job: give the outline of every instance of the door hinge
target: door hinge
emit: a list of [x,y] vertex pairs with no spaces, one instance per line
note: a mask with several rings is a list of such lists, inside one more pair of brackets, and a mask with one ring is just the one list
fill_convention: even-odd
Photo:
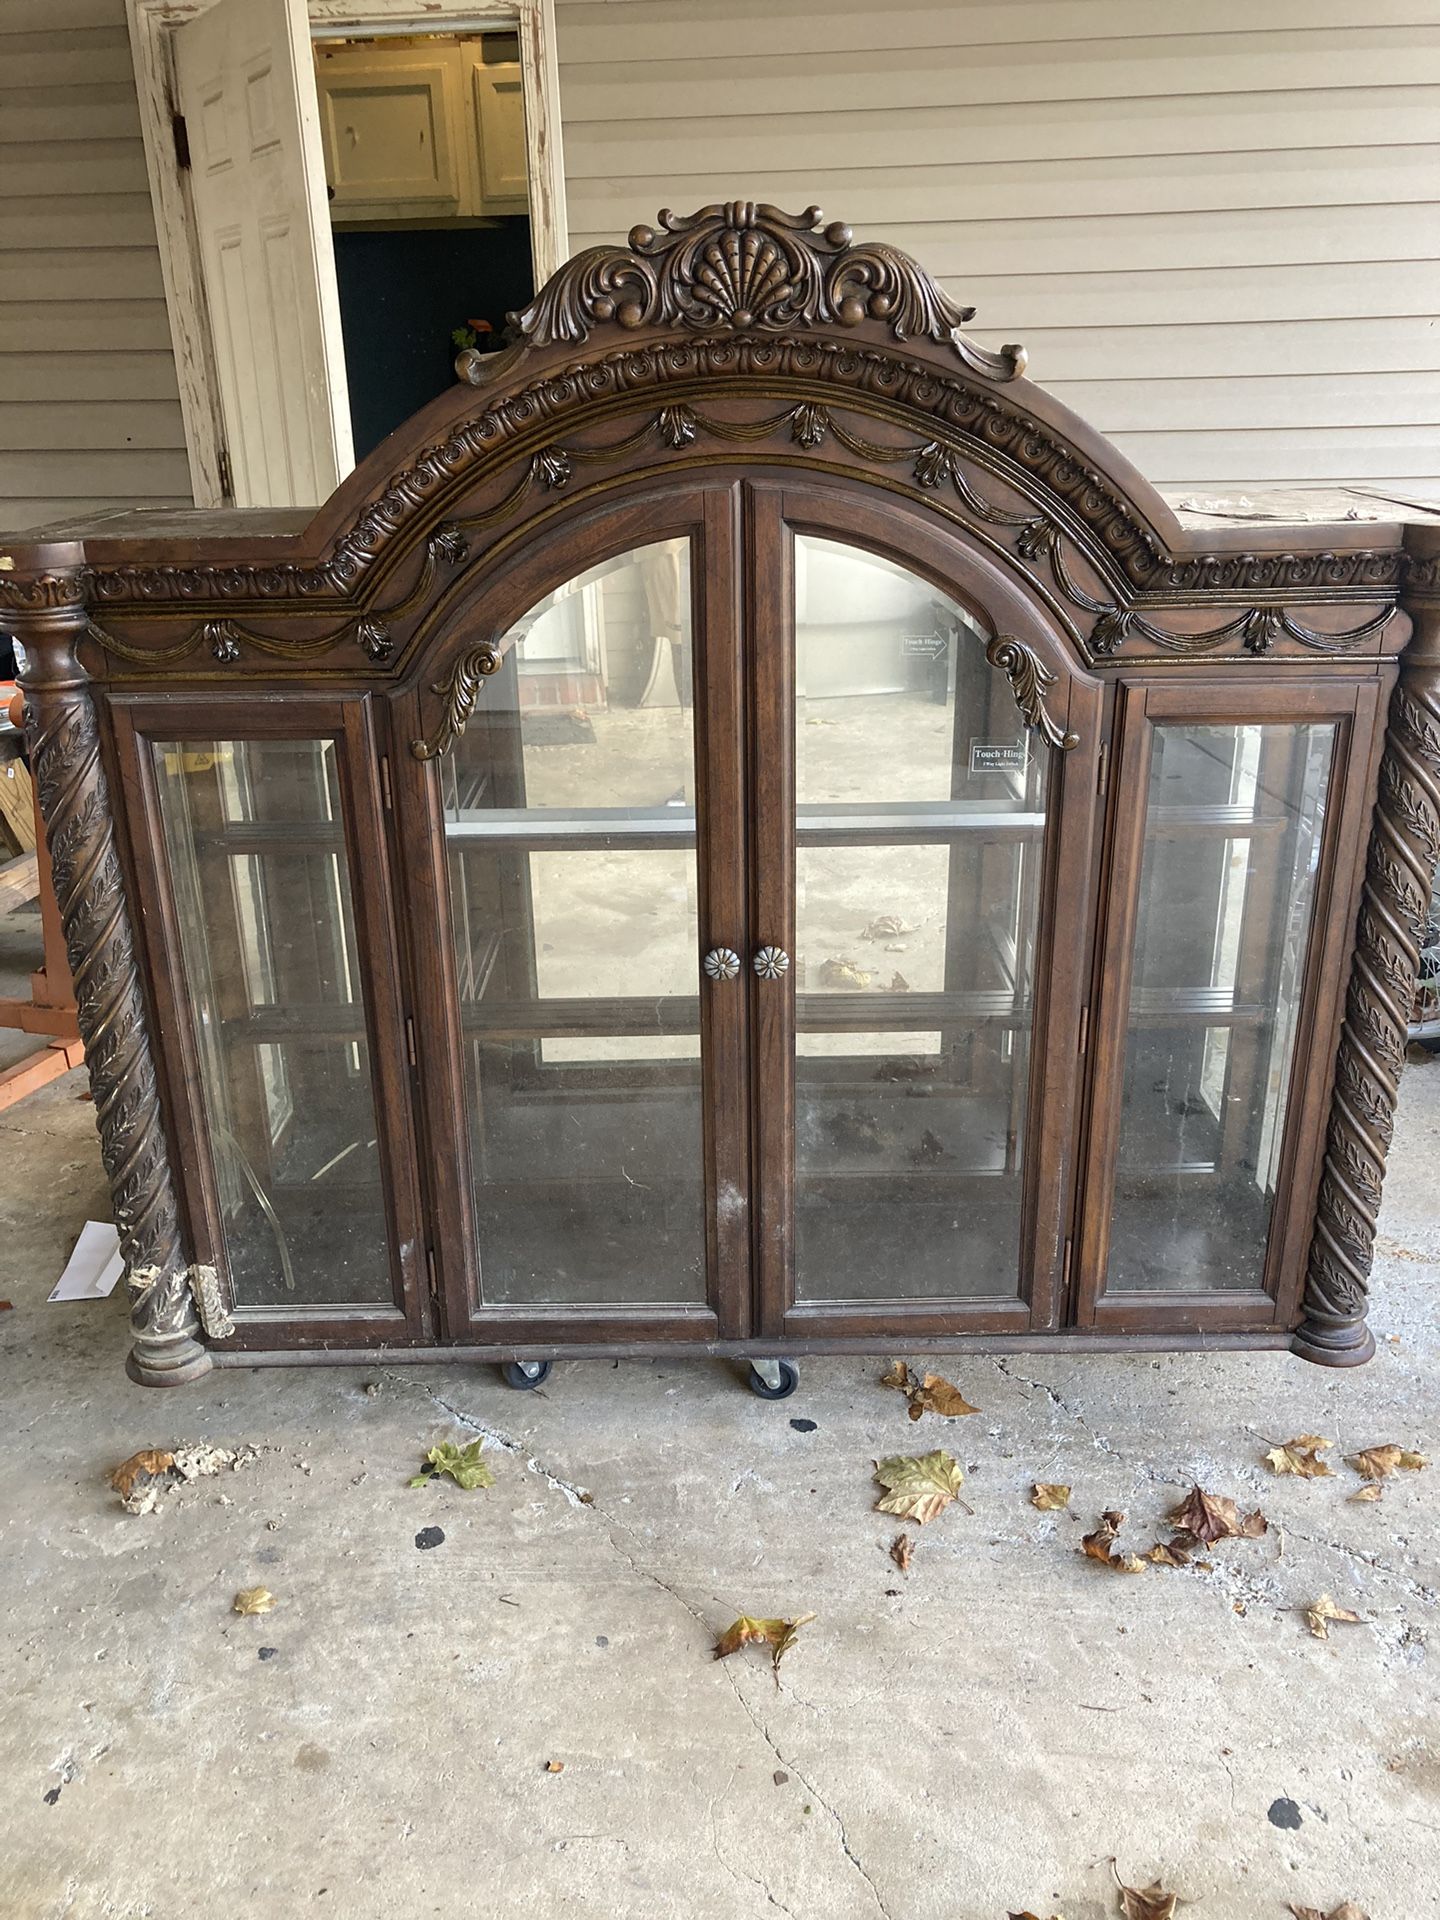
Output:
[[389,759],[388,755],[382,755],[379,762],[382,799],[383,805],[386,811],[393,811],[393,794]]
[[1068,1237],[1064,1244],[1064,1249],[1062,1269],[1062,1294],[1068,1297],[1072,1263],[1073,1241]]
[[227,448],[222,445],[217,450],[217,462],[220,491],[224,499],[233,502],[234,498],[234,486],[230,459]]
[[171,128],[177,167],[182,171],[190,171],[192,163],[186,119],[183,113],[173,112],[171,118]]
[[1079,1034],[1077,1051],[1079,1055],[1084,1055],[1088,1045],[1089,1007],[1088,1004],[1082,1006],[1079,1025]]
[[405,1031],[407,1056],[409,1065],[413,1068],[418,1067],[418,1055],[413,1017],[406,1015],[405,1020]]
[[432,1300],[438,1302],[439,1294],[434,1253],[433,1247],[426,1247],[426,1265],[428,1288]]
[[1098,752],[1097,796],[1103,798],[1107,792],[1108,778],[1109,745],[1102,742]]

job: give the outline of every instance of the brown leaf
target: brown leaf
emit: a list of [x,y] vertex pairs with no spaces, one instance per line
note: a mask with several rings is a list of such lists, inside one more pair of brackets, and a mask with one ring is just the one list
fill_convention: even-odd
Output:
[[[1038,1916],[1028,1910],[1021,1913],[1010,1912],[1006,1920],[1040,1920]],[[1063,1920],[1062,1916],[1052,1915],[1049,1920]]]
[[1334,1443],[1318,1435],[1302,1434],[1265,1452],[1264,1460],[1274,1473],[1281,1475],[1289,1474],[1308,1478],[1329,1477],[1333,1471],[1318,1455],[1330,1447]]
[[156,1478],[165,1473],[174,1466],[175,1457],[173,1452],[150,1449],[139,1451],[111,1470],[107,1476],[108,1483],[124,1499],[130,1498],[141,1478]]
[[1368,1481],[1378,1481],[1393,1474],[1397,1468],[1412,1471],[1422,1470],[1427,1464],[1426,1459],[1418,1453],[1405,1450],[1394,1442],[1366,1449],[1347,1458],[1347,1463]]
[[887,1490],[876,1503],[876,1511],[887,1512],[923,1525],[937,1517],[957,1496],[964,1478],[954,1458],[942,1449],[922,1456],[890,1456],[875,1463],[874,1476]]
[[1320,1908],[1291,1904],[1289,1909],[1296,1920],[1368,1920],[1368,1916],[1352,1902],[1346,1900],[1333,1909],[1328,1916]]
[[233,1612],[243,1615],[259,1615],[273,1610],[277,1603],[273,1594],[262,1585],[237,1592],[233,1602]]
[[1260,1537],[1267,1529],[1267,1521],[1258,1510],[1241,1519],[1234,1499],[1205,1493],[1196,1485],[1191,1492],[1168,1516],[1172,1523],[1208,1545],[1224,1539],[1242,1537]]
[[916,1421],[927,1411],[946,1417],[958,1417],[976,1413],[980,1410],[968,1403],[953,1383],[935,1373],[926,1373],[918,1386],[912,1384],[909,1390],[909,1418]]
[[555,1775],[563,1772],[565,1763],[556,1759],[550,1759],[545,1764],[544,1770],[548,1774]]
[[901,1360],[893,1360],[878,1384],[884,1387],[897,1389],[908,1393],[914,1383],[907,1364]]
[[1143,1573],[1146,1569],[1146,1562],[1133,1553],[1119,1553],[1114,1550],[1114,1543],[1125,1517],[1123,1511],[1107,1510],[1102,1514],[1100,1526],[1082,1539],[1081,1552],[1114,1571],[1128,1573]]
[[1067,1507],[1071,1496],[1071,1486],[1055,1483],[1033,1483],[1030,1503],[1036,1508],[1043,1511],[1061,1510]]
[[1143,1556],[1147,1561],[1159,1565],[1178,1567],[1187,1567],[1195,1551],[1202,1543],[1193,1533],[1183,1530],[1174,1534],[1168,1543],[1157,1543]]
[[782,1658],[793,1644],[799,1628],[817,1617],[811,1612],[792,1619],[741,1616],[721,1636],[714,1647],[714,1658],[723,1659],[752,1643],[768,1645],[772,1651],[772,1662],[778,1678],[778,1668]]
[[1378,1482],[1369,1482],[1347,1498],[1349,1503],[1377,1502],[1382,1498],[1383,1488]]
[[913,1543],[908,1534],[901,1532],[892,1541],[889,1551],[892,1559],[902,1573],[909,1571],[913,1555]]
[[1178,1895],[1163,1888],[1158,1880],[1144,1890],[1121,1886],[1121,1913],[1124,1920],[1175,1920],[1178,1903]]
[[1361,1616],[1350,1610],[1337,1607],[1329,1595],[1325,1594],[1311,1605],[1302,1609],[1311,1635],[1328,1640],[1328,1623],[1332,1621],[1343,1623],[1361,1623]]

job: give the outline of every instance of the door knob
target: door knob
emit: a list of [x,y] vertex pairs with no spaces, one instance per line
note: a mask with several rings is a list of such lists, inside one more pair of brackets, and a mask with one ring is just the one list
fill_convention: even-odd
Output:
[[764,946],[756,951],[752,962],[755,973],[761,978],[772,980],[781,978],[789,969],[790,961],[788,954],[781,948],[774,946]]
[[717,947],[705,955],[703,963],[704,971],[712,981],[720,982],[735,980],[740,969],[739,955],[727,947]]

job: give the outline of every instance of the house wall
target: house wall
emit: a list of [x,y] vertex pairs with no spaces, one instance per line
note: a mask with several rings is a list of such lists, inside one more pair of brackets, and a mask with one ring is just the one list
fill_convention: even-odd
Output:
[[739,194],[798,211],[813,201],[866,236],[889,238],[914,254],[955,298],[979,308],[974,332],[989,346],[1019,339],[1030,349],[1030,375],[1111,436],[1156,484],[1203,488],[1362,481],[1407,491],[1440,492],[1440,18],[1432,0],[891,0],[556,0],[562,113],[572,248],[617,236],[664,205],[683,211]]
[[[1430,0],[890,0],[557,0],[557,38],[572,247],[616,237],[666,204],[682,210],[741,193],[797,210],[809,203],[911,250],[956,297],[977,306],[980,339],[1028,345],[1033,376],[1113,437],[1157,484],[1197,488],[1359,482],[1410,493],[1440,494],[1440,24]],[[170,503],[189,499],[188,473],[121,0],[0,0],[0,528],[123,502]]]
[[122,0],[0,0],[0,528],[17,528],[76,512],[116,505],[189,503],[190,482]]

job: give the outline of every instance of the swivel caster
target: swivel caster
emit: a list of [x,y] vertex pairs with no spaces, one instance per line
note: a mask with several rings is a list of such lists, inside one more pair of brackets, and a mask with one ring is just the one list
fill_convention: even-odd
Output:
[[749,1362],[748,1384],[751,1391],[759,1397],[769,1400],[782,1400],[794,1393],[799,1383],[799,1370],[794,1362],[784,1359],[766,1359]]
[[511,1361],[502,1364],[501,1371],[506,1383],[516,1391],[531,1391],[542,1385],[550,1374],[552,1362],[546,1361]]

